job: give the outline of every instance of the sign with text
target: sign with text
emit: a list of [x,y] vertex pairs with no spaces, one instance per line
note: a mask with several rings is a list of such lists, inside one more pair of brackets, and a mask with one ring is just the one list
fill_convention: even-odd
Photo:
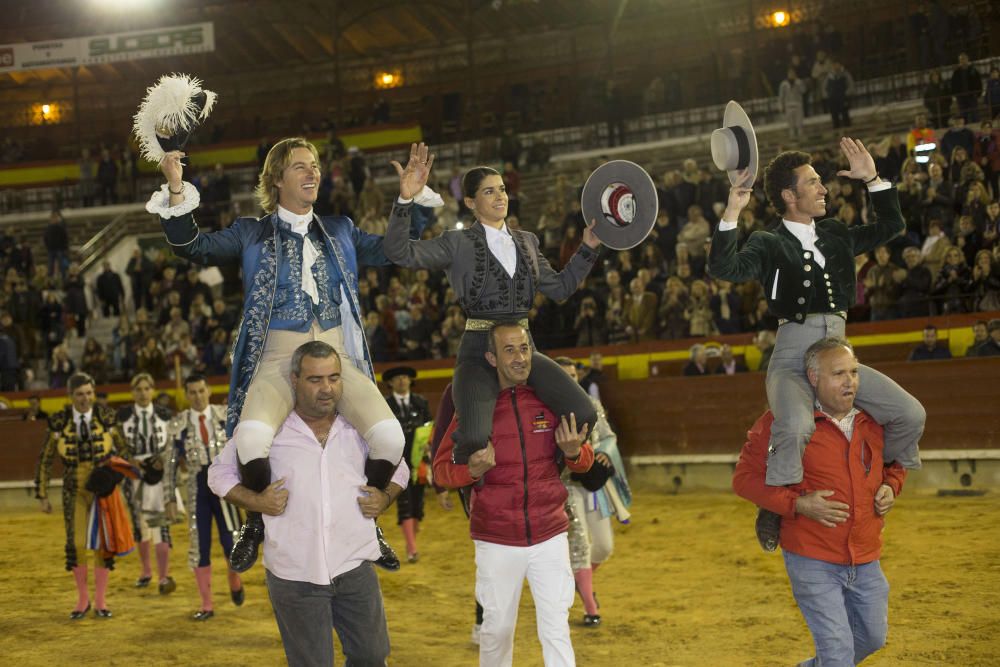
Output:
[[214,51],[214,30],[212,22],[141,30],[104,35],[40,42],[0,45],[0,72],[58,68],[181,55]]

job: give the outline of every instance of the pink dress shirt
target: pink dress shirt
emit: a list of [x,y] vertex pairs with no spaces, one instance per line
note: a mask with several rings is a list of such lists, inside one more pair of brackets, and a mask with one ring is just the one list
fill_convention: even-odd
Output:
[[[269,455],[273,481],[284,478],[289,495],[285,511],[279,516],[264,515],[265,531],[263,554],[265,568],[280,579],[326,585],[335,577],[359,566],[364,560],[376,560],[380,554],[373,520],[364,518],[358,505],[359,487],[366,485],[364,469],[369,447],[358,432],[341,416],[337,416],[323,448],[303,420],[293,411],[276,434]],[[236,449],[231,439],[209,468],[208,483],[215,495],[223,497],[240,482]],[[409,480],[410,472],[405,462],[401,462],[391,481],[405,488]]]

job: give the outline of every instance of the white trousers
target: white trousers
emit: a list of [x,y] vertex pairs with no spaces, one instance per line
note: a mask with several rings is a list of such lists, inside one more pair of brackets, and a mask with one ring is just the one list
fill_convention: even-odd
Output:
[[576,665],[569,629],[569,612],[574,600],[574,578],[570,567],[567,537],[565,531],[539,544],[526,547],[509,546],[474,540],[476,564],[476,596],[484,611],[480,637],[480,667],[510,667],[513,663],[513,644],[520,598],[525,577],[530,587],[535,606],[537,633],[542,646],[545,667],[572,667]]
[[330,344],[341,356],[341,379],[343,386],[343,398],[337,406],[339,413],[359,432],[369,445],[369,458],[387,460],[397,464],[401,458],[405,442],[401,426],[376,385],[346,357],[342,326],[322,331],[314,320],[311,330],[304,333],[290,331],[272,330],[268,332],[256,375],[249,385],[234,439],[240,462],[267,457],[274,435],[294,408],[295,398],[290,377],[292,357],[296,349],[304,343],[318,340]]
[[[610,517],[602,517],[600,510],[594,507],[594,494],[588,491],[579,484],[570,484],[568,488],[570,501],[575,515],[580,519],[580,525],[584,532],[584,542],[586,546],[586,554],[580,554],[581,562],[577,568],[577,563],[573,563],[574,569],[591,567],[591,564],[600,564],[606,561],[612,554],[614,542],[614,535]],[[573,558],[577,559],[577,554],[573,554]]]

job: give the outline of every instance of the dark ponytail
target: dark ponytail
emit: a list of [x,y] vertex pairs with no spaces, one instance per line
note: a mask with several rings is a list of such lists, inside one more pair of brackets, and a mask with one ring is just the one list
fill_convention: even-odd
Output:
[[483,166],[478,166],[471,169],[465,173],[462,179],[462,192],[464,197],[474,199],[481,183],[486,177],[494,175],[498,176],[502,175],[491,167]]

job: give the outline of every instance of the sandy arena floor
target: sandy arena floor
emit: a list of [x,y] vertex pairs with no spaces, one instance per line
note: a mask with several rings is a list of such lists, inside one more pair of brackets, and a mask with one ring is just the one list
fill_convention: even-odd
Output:
[[[779,556],[761,553],[752,535],[753,507],[729,494],[716,493],[667,494],[641,491],[636,495],[633,524],[616,528],[616,554],[594,577],[605,625],[593,630],[581,627],[582,609],[578,601],[571,614],[572,633],[580,666],[792,665],[811,654],[812,642],[792,598]],[[107,665],[280,665],[285,662],[258,565],[246,579],[247,603],[239,610],[230,603],[224,575],[217,567],[214,579],[216,618],[201,624],[188,619],[199,602],[193,578],[185,566],[186,535],[180,530],[171,561],[179,589],[168,597],[131,588],[139,568],[136,554],[122,559],[112,577],[109,606],[116,616],[108,621],[67,619],[76,597],[70,575],[62,570],[62,526],[58,513],[9,512],[0,516],[2,602],[0,606],[0,664],[24,667],[58,664]],[[865,665],[940,665],[969,667],[1000,664],[1000,493],[974,499],[902,495],[890,516],[883,565],[891,585],[889,643]],[[419,541],[421,562],[381,576],[393,649],[392,666],[477,665],[477,649],[469,641],[474,609],[472,547],[460,508],[447,514],[431,502]],[[542,665],[530,595],[526,590],[518,623],[514,665]],[[401,551],[402,538],[395,526],[384,520],[390,540]]]

